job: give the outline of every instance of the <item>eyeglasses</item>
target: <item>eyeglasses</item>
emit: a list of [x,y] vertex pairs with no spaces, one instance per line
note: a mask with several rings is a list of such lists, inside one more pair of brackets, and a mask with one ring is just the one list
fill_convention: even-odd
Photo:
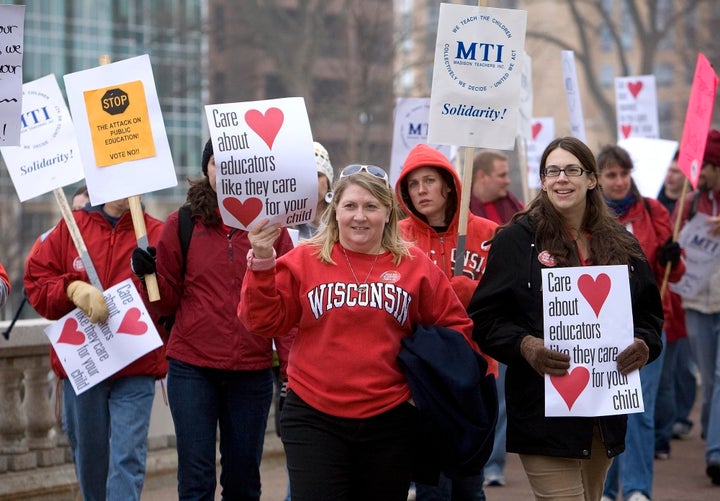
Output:
[[553,166],[544,168],[542,173],[546,177],[559,177],[562,172],[568,177],[579,177],[583,175],[583,173],[590,173],[591,171],[583,168],[577,165],[571,165],[564,168]]
[[354,175],[359,173],[364,172],[381,179],[384,180],[388,187],[390,186],[389,182],[389,178],[387,172],[383,169],[379,167],[372,165],[368,165],[352,164],[344,168],[341,172],[339,178],[340,179]]

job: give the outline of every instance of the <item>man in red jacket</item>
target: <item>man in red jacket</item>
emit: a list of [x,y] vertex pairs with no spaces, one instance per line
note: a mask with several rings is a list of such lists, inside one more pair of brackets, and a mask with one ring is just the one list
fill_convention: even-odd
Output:
[[[103,501],[107,499],[140,500],[145,474],[148,430],[155,389],[155,380],[164,377],[167,371],[167,364],[162,347],[147,354],[80,395],[76,395],[54,350],[50,353],[52,369],[63,384],[63,425],[72,449],[79,486],[85,501]],[[61,220],[27,262],[24,283],[29,301],[39,314],[51,320],[59,319],[77,307],[81,309],[93,323],[104,322],[109,314],[101,291],[89,283],[88,275],[75,247],[68,226]],[[95,207],[87,206],[73,214],[101,284],[108,288],[130,277],[139,285],[129,266],[131,254],[137,244],[127,198]],[[149,244],[154,245],[162,229],[161,221],[144,214]]]

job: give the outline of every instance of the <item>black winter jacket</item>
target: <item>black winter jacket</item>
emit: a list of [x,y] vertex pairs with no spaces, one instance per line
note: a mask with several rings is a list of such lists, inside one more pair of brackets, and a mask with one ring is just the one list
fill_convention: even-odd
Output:
[[[590,454],[594,422],[598,422],[608,458],[624,452],[627,415],[593,417],[544,417],[544,379],[529,365],[520,352],[521,341],[527,334],[543,338],[542,284],[541,269],[545,266],[539,262],[534,235],[526,216],[500,232],[493,241],[485,274],[470,303],[468,311],[474,322],[473,337],[484,352],[508,366],[505,387],[507,414],[507,448],[509,452],[571,458],[589,458]],[[634,260],[629,267],[629,272],[635,337],[643,339],[650,349],[650,362],[656,358],[662,350],[661,335],[663,313],[659,292],[651,269],[646,261]]]

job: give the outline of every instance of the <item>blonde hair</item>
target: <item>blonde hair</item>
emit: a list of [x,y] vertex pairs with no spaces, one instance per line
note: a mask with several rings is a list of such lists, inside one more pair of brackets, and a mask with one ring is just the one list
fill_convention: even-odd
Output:
[[384,227],[381,242],[382,247],[391,253],[395,264],[399,264],[403,257],[411,257],[409,250],[409,243],[402,239],[398,228],[399,212],[399,207],[392,190],[386,181],[374,175],[364,172],[359,172],[339,179],[333,188],[333,200],[323,215],[320,231],[312,238],[301,243],[305,245],[316,246],[318,258],[325,263],[336,264],[331,257],[333,247],[339,240],[339,227],[336,217],[338,204],[342,198],[345,190],[351,185],[355,185],[365,189],[373,195],[381,204],[390,209],[389,220]]

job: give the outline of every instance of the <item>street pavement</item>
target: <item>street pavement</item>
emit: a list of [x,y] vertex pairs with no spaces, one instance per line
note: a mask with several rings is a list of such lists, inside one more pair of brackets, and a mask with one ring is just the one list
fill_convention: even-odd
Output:
[[[700,437],[699,424],[699,416],[697,405],[692,417],[696,424],[689,440],[672,440],[670,460],[655,460],[653,492],[653,501],[720,501],[720,486],[713,486],[705,473],[704,443]],[[532,495],[518,456],[510,453],[505,471],[507,484],[503,487],[486,487],[485,491],[488,501],[532,501]],[[272,447],[272,452],[264,456],[261,468],[262,488],[262,501],[283,501],[287,482],[284,457],[280,447]],[[178,499],[174,481],[169,485],[146,488],[140,501],[169,501]],[[219,487],[215,499],[220,501]]]

